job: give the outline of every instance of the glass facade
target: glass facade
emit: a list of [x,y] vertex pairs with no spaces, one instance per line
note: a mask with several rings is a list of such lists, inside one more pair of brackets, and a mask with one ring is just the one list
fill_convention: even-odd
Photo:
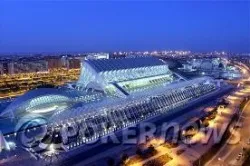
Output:
[[[78,85],[79,89],[83,89],[88,86],[88,84],[94,81],[102,86],[104,90],[106,86],[115,82],[117,83],[125,81],[148,78],[152,77],[165,75],[166,76],[171,77],[172,74],[167,65],[158,59],[154,57],[139,57],[135,58],[112,59],[85,60],[83,63],[80,77],[78,81]],[[172,80],[167,80],[170,81]]]
[[[64,145],[70,149],[83,144],[94,141],[100,137],[135,124],[148,119],[162,114],[166,115],[174,111],[178,108],[187,104],[217,89],[217,85],[215,81],[208,77],[202,77],[187,81],[175,81],[171,72],[163,62],[156,58],[150,57],[146,58],[131,58],[115,60],[93,60],[87,61],[83,68],[78,83],[78,89],[68,90],[70,89],[55,89],[47,88],[34,90],[27,93],[12,103],[7,109],[7,111],[15,111],[17,115],[32,113],[33,109],[36,114],[50,112],[51,114],[48,118],[47,128],[59,130],[62,136]],[[94,88],[100,85],[103,89],[103,92]],[[92,84],[91,88],[85,88]],[[114,93],[120,95],[112,96]]]
[[59,128],[65,132],[70,132],[71,128],[79,129],[79,133],[75,133],[74,139],[63,137],[64,143],[70,149],[75,147],[75,145],[78,145],[93,141],[102,136],[106,135],[115,131],[129,126],[138,123],[151,117],[156,116],[174,111],[174,107],[175,108],[182,106],[216,89],[216,86],[214,82],[203,79],[195,79],[197,80],[187,81],[184,83],[179,83],[179,86],[174,86],[170,89],[166,89],[162,88],[160,92],[151,92],[151,96],[146,94],[134,99],[125,99],[119,102],[114,101],[113,103],[106,103],[87,106],[83,108],[79,108],[65,112],[56,116],[51,119],[51,123],[49,125],[54,127]]

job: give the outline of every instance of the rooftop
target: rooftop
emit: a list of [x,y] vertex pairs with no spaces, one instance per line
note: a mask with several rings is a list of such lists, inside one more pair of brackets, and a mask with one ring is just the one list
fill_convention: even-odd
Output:
[[98,59],[86,60],[86,62],[90,65],[98,72],[108,71],[117,70],[127,69],[136,68],[146,67],[164,65],[164,64],[162,61],[155,57],[148,56],[144,56],[142,57],[125,58],[115,59]]

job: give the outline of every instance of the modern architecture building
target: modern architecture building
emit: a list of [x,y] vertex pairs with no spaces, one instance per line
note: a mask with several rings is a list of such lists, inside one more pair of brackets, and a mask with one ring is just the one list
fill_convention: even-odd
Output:
[[184,72],[188,75],[201,76],[210,76],[215,78],[232,79],[238,79],[242,76],[239,70],[234,66],[230,65],[228,60],[223,58],[214,58],[206,59],[202,58],[204,59],[194,59],[187,61],[183,62],[183,67],[179,69]]
[[130,93],[136,92],[164,84],[172,83],[173,77],[171,72],[166,64],[162,61],[154,57],[134,57],[132,58],[108,59],[88,60],[84,61],[79,80],[77,84],[79,89],[92,88],[101,90],[105,91],[109,95],[115,94],[116,95],[124,95],[126,96]]
[[109,53],[90,53],[84,58],[87,59],[109,59]]
[[53,130],[54,129],[61,134],[63,144],[67,149],[71,149],[109,134],[117,130],[123,129],[129,126],[134,125],[144,120],[161,115],[166,115],[175,112],[177,108],[213,92],[218,89],[217,82],[209,77],[202,77],[187,81],[179,79],[169,70],[167,65],[162,61],[154,57],[133,57],[135,58],[85,60],[77,85],[76,89],[38,89],[29,92],[15,101],[6,109],[2,115],[11,114],[18,118],[28,115],[41,116],[48,118],[47,127]]

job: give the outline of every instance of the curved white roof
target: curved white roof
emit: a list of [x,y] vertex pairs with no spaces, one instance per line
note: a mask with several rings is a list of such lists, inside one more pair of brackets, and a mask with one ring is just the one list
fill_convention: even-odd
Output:
[[94,68],[96,72],[110,71],[115,70],[129,69],[134,68],[146,67],[153,66],[166,65],[166,64],[162,62],[162,61],[155,57],[150,56],[146,56],[144,57],[138,57],[128,58],[110,59],[102,59],[88,60],[84,61],[90,65],[90,66]]
[[24,112],[33,107],[39,107],[39,106],[52,104],[58,102],[70,102],[71,100],[70,98],[77,96],[77,93],[70,93],[70,91],[63,91],[59,89],[49,88],[38,88],[40,89],[36,89],[29,91],[23,95],[15,99],[1,114],[2,115],[3,115],[10,112],[15,114],[18,113],[18,114]]
[[22,115],[32,114],[49,115],[53,114],[58,111],[64,111],[65,109],[69,109],[69,108],[82,106],[86,103],[91,102],[95,102],[98,98],[102,98],[103,93],[93,91],[93,92],[80,91],[73,89],[68,89],[64,88],[60,89],[50,88],[40,88],[29,91],[20,97],[19,97],[10,104],[0,115],[0,116],[9,115],[9,113],[20,119]]

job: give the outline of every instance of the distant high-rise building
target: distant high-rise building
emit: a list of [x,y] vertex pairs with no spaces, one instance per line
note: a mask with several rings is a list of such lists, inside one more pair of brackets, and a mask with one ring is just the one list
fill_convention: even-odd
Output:
[[92,53],[88,54],[85,58],[86,59],[109,59],[109,53]]
[[23,73],[40,72],[47,72],[48,70],[48,62],[44,60],[38,60],[34,61],[30,61],[16,62],[13,63],[13,73],[11,74]]
[[72,58],[73,59],[69,59],[68,62],[68,69],[75,69],[80,68],[81,60],[80,59]]
[[2,64],[3,68],[3,74],[8,74],[9,70],[8,67],[8,63],[6,62]]
[[49,70],[52,69],[62,68],[63,66],[63,64],[60,58],[54,57],[50,58],[47,59],[48,64],[48,68]]
[[8,74],[15,74],[14,64],[15,63],[12,62],[8,63]]
[[68,69],[69,67],[69,61],[67,56],[62,56],[60,60],[61,60],[62,66],[63,67]]
[[14,73],[13,64],[12,62],[3,62],[1,63],[0,64],[0,74],[13,74]]
[[4,74],[3,69],[3,65],[4,64],[0,63],[0,75]]

